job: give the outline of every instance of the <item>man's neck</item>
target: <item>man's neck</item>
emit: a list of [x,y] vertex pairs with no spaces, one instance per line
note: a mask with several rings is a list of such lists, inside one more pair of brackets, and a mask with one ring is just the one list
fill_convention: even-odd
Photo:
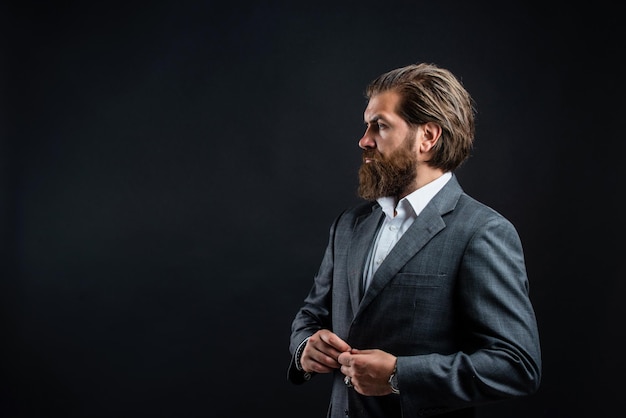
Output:
[[406,189],[403,193],[396,198],[396,203],[401,199],[406,196],[424,186],[430,183],[443,175],[444,171],[440,169],[436,168],[428,167],[423,165],[418,167],[415,179],[411,186]]

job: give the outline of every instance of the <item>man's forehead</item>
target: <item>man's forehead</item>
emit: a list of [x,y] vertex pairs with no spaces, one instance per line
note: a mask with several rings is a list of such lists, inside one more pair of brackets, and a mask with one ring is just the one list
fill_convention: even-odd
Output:
[[364,120],[367,122],[374,122],[380,119],[388,120],[398,116],[396,112],[396,106],[399,100],[399,95],[394,92],[385,92],[371,97],[364,112]]

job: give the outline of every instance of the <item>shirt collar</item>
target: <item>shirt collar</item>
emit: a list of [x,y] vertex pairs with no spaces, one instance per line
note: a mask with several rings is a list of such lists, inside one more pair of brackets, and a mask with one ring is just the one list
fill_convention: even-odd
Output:
[[[446,172],[443,175],[418,189],[401,199],[396,206],[394,197],[387,196],[379,198],[377,200],[386,216],[393,219],[396,207],[400,208],[405,207],[408,211],[408,206],[412,208],[416,216],[418,216],[431,199],[437,194],[452,177],[452,172]],[[405,202],[409,203],[407,206]]]

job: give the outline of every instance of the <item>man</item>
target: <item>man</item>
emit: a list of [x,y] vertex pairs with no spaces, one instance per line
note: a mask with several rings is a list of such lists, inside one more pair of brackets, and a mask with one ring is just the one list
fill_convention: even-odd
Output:
[[540,346],[536,319],[529,295],[529,287],[521,242],[513,225],[503,216],[464,193],[453,171],[468,158],[474,141],[474,102],[455,75],[433,64],[416,64],[393,70],[376,78],[366,89],[368,103],[364,113],[366,130],[358,145],[363,149],[363,163],[359,171],[359,195],[367,201],[339,215],[331,227],[329,242],[312,287],[292,323],[290,345],[292,356],[287,379],[300,385],[320,373],[334,374],[328,417],[411,417],[424,416],[471,417],[476,405],[531,394],[538,389],[541,376]]

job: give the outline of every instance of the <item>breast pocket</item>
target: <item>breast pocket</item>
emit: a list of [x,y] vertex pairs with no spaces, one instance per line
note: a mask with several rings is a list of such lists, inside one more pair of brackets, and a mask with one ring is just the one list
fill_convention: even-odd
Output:
[[452,294],[448,276],[444,274],[428,274],[400,273],[393,280],[389,282],[383,297],[388,310],[393,313],[387,319],[394,323],[397,334],[405,341],[425,341],[432,338],[433,327],[446,322],[450,312]]

